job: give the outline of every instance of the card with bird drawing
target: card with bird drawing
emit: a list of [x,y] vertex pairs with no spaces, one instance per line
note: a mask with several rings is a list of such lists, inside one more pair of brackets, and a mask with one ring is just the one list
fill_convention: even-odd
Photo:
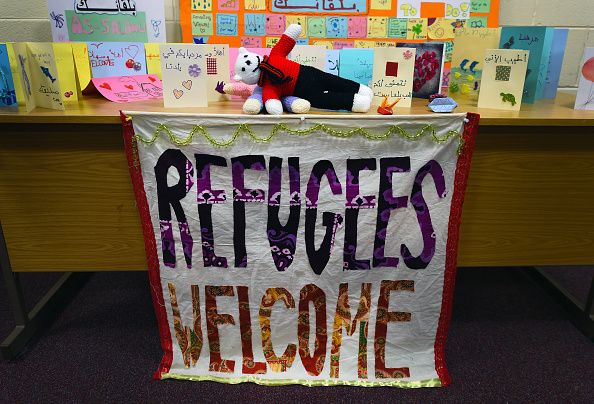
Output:
[[163,83],[163,92],[164,104],[166,108],[185,107],[208,107],[208,96],[207,59],[204,45],[186,44],[164,44],[160,46],[161,63]]

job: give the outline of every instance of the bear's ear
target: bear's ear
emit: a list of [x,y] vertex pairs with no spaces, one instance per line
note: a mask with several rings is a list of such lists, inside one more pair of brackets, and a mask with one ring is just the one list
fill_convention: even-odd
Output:
[[244,47],[240,47],[238,51],[239,54],[243,54],[248,53],[247,49]]
[[238,74],[234,75],[233,79],[236,81],[241,81],[242,79],[243,78],[239,75]]

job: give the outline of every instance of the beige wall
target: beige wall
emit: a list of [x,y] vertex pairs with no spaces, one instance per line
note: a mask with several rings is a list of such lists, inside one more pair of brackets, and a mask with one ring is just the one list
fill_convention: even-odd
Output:
[[[569,40],[560,83],[561,87],[573,87],[577,85],[578,67],[583,55],[583,51],[586,46],[594,47],[594,0],[500,0],[500,25],[545,25],[570,28]],[[17,2],[10,0],[0,0],[0,41],[51,41],[51,32],[47,12],[47,0],[22,0]],[[179,0],[165,0],[165,8],[167,35],[170,41],[179,41],[180,37],[179,18]]]

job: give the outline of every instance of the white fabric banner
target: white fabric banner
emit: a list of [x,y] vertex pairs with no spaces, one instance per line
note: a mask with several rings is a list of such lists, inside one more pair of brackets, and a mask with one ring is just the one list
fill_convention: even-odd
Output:
[[231,382],[251,381],[263,384],[349,385],[418,387],[447,385],[449,380],[442,352],[449,321],[457,248],[457,231],[478,116],[461,114],[389,117],[348,115],[266,116],[173,114],[125,112],[124,131],[132,177],[144,228],[151,285],[165,354],[156,377]]

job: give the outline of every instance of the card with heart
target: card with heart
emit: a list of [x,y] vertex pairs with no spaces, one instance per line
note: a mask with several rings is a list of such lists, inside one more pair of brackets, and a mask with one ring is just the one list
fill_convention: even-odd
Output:
[[208,79],[209,69],[213,69],[208,56],[212,46],[191,44],[160,44],[161,68],[163,83],[163,92],[164,104],[166,108],[173,107],[204,107],[208,106]]
[[87,44],[92,73],[93,78],[97,78],[121,76],[146,75],[147,73],[145,48],[143,43],[123,42],[89,42]]
[[111,101],[120,103],[162,98],[163,94],[163,86],[157,75],[139,75],[137,76],[123,76],[100,78],[93,78],[92,81],[97,90],[106,98]]

